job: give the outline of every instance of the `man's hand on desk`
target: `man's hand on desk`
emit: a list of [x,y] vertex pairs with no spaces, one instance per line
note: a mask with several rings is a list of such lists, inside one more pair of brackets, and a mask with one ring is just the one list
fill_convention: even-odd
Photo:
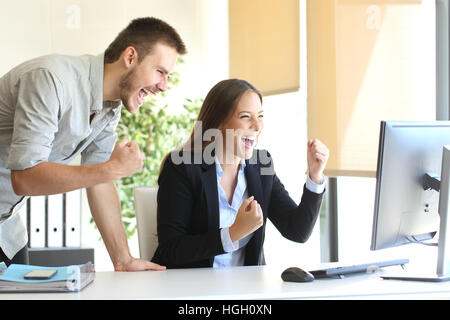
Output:
[[139,271],[152,270],[159,271],[166,270],[166,266],[161,266],[144,259],[139,259],[131,258],[131,260],[129,260],[123,263],[118,263],[114,265],[115,272],[116,271]]

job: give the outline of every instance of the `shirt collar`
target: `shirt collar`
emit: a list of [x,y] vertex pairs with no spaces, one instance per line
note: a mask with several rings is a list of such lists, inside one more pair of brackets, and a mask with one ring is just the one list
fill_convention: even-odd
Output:
[[236,212],[238,211],[242,203],[244,195],[246,194],[247,184],[245,176],[244,171],[246,164],[244,160],[241,161],[241,165],[238,173],[237,184],[234,191],[231,206],[227,200],[225,194],[223,190],[219,184],[221,178],[223,174],[223,171],[217,157],[215,157],[216,172],[219,191],[219,204],[228,208],[230,207]]
[[[216,173],[218,178],[221,178],[223,174],[223,170],[217,157],[216,155],[215,157]],[[242,173],[246,166],[246,164],[245,160],[242,159],[241,162],[240,169],[239,167],[239,172]]]
[[121,100],[109,101],[103,101],[103,87],[104,65],[104,52],[96,56],[91,56],[91,59],[89,79],[91,84],[91,93],[92,103],[90,107],[91,113],[98,113],[103,108],[115,108],[121,105]]

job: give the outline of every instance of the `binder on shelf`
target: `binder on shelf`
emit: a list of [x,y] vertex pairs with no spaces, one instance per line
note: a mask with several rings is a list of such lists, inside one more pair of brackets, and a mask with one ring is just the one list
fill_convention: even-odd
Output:
[[30,209],[29,207],[30,215],[29,214],[30,222],[30,231],[29,229],[30,237],[30,248],[41,248],[46,246],[46,196],[34,196],[30,198]]
[[[0,268],[0,292],[69,292],[80,291],[92,282],[95,277],[95,271],[92,263],[90,262],[85,264],[60,267],[47,267],[28,265],[12,264],[7,268]],[[58,271],[56,273],[52,278],[44,280],[28,280],[24,278],[27,273],[34,270],[44,270],[47,269],[53,269]]]
[[74,190],[66,193],[65,198],[65,247],[81,247],[81,240],[80,236],[81,232],[81,190]]
[[47,212],[48,218],[47,223],[47,227],[48,247],[62,247],[63,245],[63,194],[57,194],[55,195],[49,195],[47,198]]

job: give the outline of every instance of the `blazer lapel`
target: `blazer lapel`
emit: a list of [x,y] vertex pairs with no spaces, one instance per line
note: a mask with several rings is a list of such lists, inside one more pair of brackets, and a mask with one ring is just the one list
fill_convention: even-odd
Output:
[[[267,210],[265,207],[266,202],[263,195],[263,188],[260,176],[260,169],[258,165],[252,164],[247,164],[245,168],[245,173],[247,181],[248,195],[253,196],[257,200],[260,205],[262,209],[264,218],[267,218]],[[264,225],[255,231],[252,238],[247,245],[245,251],[246,252],[244,264],[247,265],[257,265],[264,264],[264,257],[262,247],[264,237],[264,233],[265,225]]]
[[[218,199],[217,176],[215,168],[215,164],[207,164],[203,163],[201,166],[202,170],[201,178],[207,205],[208,217],[208,229],[219,228],[219,204]],[[247,164],[244,171],[247,180],[248,196],[253,196],[258,202],[263,210],[264,217],[266,215],[265,204],[265,200],[263,194],[263,189],[257,165]]]
[[[259,172],[259,166],[252,164],[247,164],[244,171],[247,180],[248,196],[254,196],[254,197],[263,209],[264,209],[265,200],[263,196],[263,190]],[[266,212],[263,211],[264,216],[266,216]]]
[[218,200],[217,177],[215,168],[215,164],[210,164],[212,165],[202,163],[202,171],[201,178],[205,196],[206,200],[207,209],[208,215],[208,229],[211,230],[215,229],[219,227],[219,204]]

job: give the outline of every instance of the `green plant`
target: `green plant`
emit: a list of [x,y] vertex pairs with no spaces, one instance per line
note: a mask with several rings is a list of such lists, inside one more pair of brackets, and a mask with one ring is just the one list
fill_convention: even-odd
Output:
[[[128,237],[132,236],[136,231],[136,222],[134,210],[133,195],[133,188],[140,186],[156,186],[161,162],[167,153],[174,149],[187,139],[190,133],[201,106],[202,99],[185,99],[182,112],[175,114],[167,112],[168,106],[165,93],[155,96],[149,96],[136,114],[132,114],[122,108],[121,119],[117,127],[118,141],[124,138],[137,142],[145,157],[143,169],[138,173],[115,182],[118,190],[121,203],[122,217],[123,224]],[[179,75],[175,72],[169,79],[168,91],[179,83]]]

